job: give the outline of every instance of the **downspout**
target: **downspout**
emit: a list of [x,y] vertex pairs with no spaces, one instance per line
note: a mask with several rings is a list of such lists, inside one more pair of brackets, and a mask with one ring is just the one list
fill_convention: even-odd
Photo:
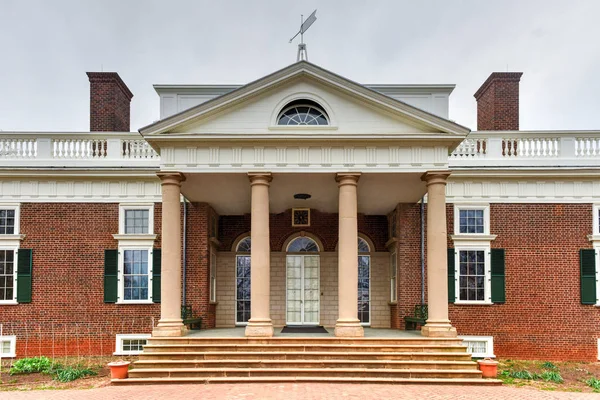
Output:
[[425,226],[424,217],[424,195],[421,199],[420,207],[421,227],[420,231],[421,249],[421,304],[424,305],[425,303],[425,254],[424,243],[425,245],[424,236],[424,230]]
[[187,238],[187,199],[183,196],[183,234],[182,249],[183,253],[182,268],[182,281],[183,285],[182,290],[182,305],[186,305],[186,270],[187,262],[186,264],[187,256],[186,258]]

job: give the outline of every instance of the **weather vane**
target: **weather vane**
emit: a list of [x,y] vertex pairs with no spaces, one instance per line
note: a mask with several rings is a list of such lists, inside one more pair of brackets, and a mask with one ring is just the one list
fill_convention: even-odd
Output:
[[300,34],[301,38],[298,46],[297,61],[304,60],[308,61],[308,55],[306,45],[303,40],[303,35],[308,29],[316,20],[316,8],[304,22],[303,15],[301,15],[301,21],[300,30],[290,39],[289,44]]

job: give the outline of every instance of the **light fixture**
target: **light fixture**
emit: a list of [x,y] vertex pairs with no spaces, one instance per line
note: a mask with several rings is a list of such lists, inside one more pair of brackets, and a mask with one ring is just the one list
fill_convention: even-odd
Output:
[[294,199],[299,199],[306,200],[311,198],[311,195],[306,193],[298,193],[293,195]]

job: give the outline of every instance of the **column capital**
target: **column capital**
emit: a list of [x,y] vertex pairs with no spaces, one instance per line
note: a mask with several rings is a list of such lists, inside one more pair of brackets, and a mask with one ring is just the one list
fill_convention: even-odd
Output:
[[185,181],[186,179],[185,175],[179,172],[157,172],[156,174],[159,178],[161,181],[161,185],[167,185],[172,184],[176,185],[181,186],[181,183]]
[[432,184],[444,184],[445,186],[448,177],[452,172],[447,170],[445,171],[429,171],[425,173],[421,176],[421,180],[426,182],[427,187]]
[[260,185],[264,185],[269,186],[269,185],[273,178],[271,173],[269,172],[248,172],[247,174],[252,186],[256,184]]
[[357,172],[352,172],[350,173],[337,173],[335,179],[337,183],[338,181],[338,186],[351,185],[352,185],[356,186],[359,179],[361,175],[361,173]]

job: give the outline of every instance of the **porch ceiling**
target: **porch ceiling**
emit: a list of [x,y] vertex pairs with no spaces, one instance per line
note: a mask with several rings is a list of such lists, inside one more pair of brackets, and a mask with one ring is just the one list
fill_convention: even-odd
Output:
[[[272,213],[279,213],[294,207],[307,207],[333,213],[338,212],[338,187],[333,173],[298,174],[294,173],[275,173],[270,188],[270,209]],[[251,196],[249,180],[246,174],[215,173],[211,174],[206,173],[198,174],[188,173],[182,187],[182,193],[189,201],[209,203],[220,215],[236,215],[249,213]],[[421,173],[384,173],[370,174],[361,175],[358,186],[358,212],[373,215],[387,214],[398,203],[417,202],[426,192],[425,184],[420,179]],[[296,193],[306,193],[312,196],[307,200],[300,200],[293,197]]]

